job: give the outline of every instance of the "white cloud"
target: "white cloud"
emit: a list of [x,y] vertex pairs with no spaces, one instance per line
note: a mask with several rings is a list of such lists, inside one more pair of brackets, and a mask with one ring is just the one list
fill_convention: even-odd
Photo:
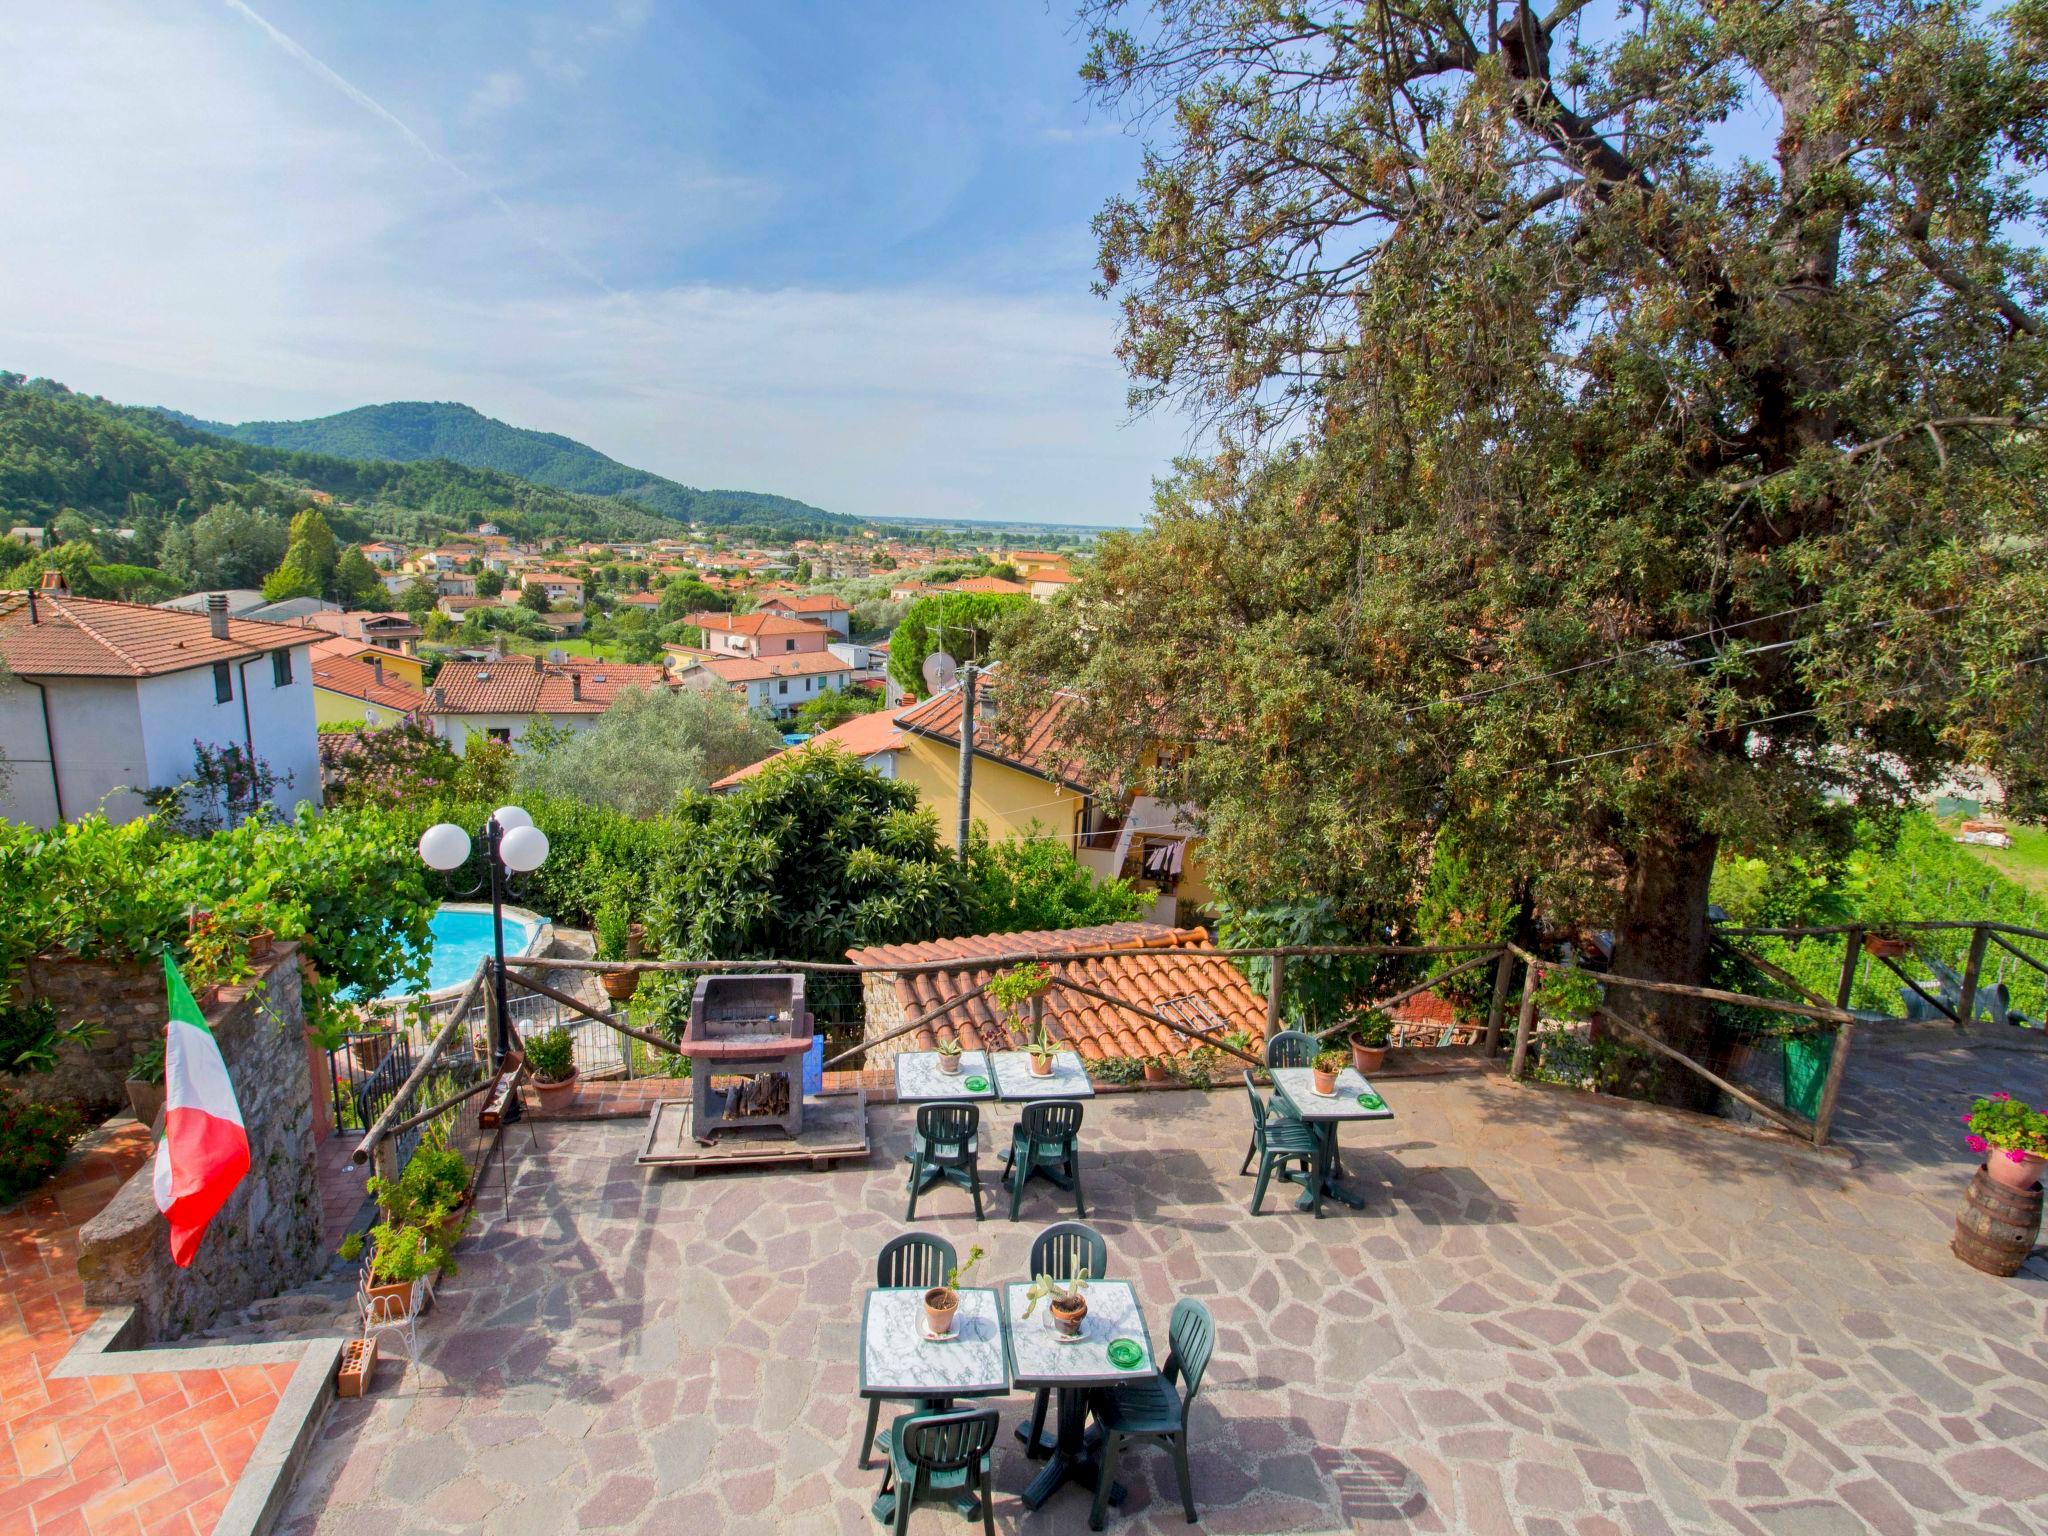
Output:
[[517,106],[527,98],[527,86],[524,77],[517,70],[501,69],[489,73],[470,94],[465,103],[463,120],[473,125],[490,119]]
[[[458,399],[520,425],[565,432],[621,459],[693,484],[775,491],[866,515],[1037,517],[1056,521],[1135,522],[1149,503],[1149,480],[1185,442],[1176,421],[1124,422],[1110,308],[1082,292],[1023,297],[977,292],[963,276],[866,291],[660,283],[608,294],[577,281],[509,229],[504,215],[369,112],[359,111],[245,22],[208,27],[100,0],[87,0],[59,15],[29,16],[0,60],[0,198],[10,229],[0,248],[0,363],[123,400],[169,404],[219,419],[304,416],[390,399]],[[519,209],[554,233],[568,220],[559,208]],[[607,236],[597,207],[584,214],[595,252]],[[706,172],[707,188],[735,198],[753,193]]]

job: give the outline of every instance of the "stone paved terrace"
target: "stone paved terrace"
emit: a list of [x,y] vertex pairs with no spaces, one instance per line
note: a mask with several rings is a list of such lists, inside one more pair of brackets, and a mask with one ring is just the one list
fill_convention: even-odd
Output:
[[[1085,1130],[1091,1219],[1109,1238],[1115,1274],[1137,1281],[1157,1337],[1175,1296],[1204,1296],[1218,1318],[1218,1351],[1194,1418],[1195,1487],[1207,1532],[1344,1531],[1605,1536],[1623,1532],[1969,1533],[2048,1530],[2048,1265],[2002,1281],[1965,1269],[1946,1249],[1969,1168],[1955,1119],[1973,1089],[2048,1090],[2048,1056],[1918,1028],[1858,1054],[1840,1127],[1854,1155],[1835,1158],[1482,1076],[1389,1083],[1398,1121],[1346,1137],[1347,1161],[1374,1197],[1369,1210],[1310,1221],[1281,1197],[1256,1221],[1244,1211],[1242,1092],[1111,1097],[1092,1104]],[[411,1531],[864,1532],[877,1476],[855,1468],[857,1306],[879,1245],[901,1229],[908,1108],[880,1107],[872,1162],[830,1173],[654,1177],[633,1165],[642,1121],[542,1126],[539,1152],[514,1142],[516,1217],[499,1221],[495,1189],[424,1332],[423,1363],[363,1402],[336,1405],[280,1528],[355,1536]],[[934,1192],[918,1224],[989,1248],[992,1279],[1017,1274],[1036,1226],[1068,1213],[1035,1185],[1024,1222],[976,1224],[958,1192]],[[1005,1399],[996,1522],[1006,1531],[1082,1531],[1086,1496],[1070,1488],[1029,1516],[1014,1497],[1030,1474],[1007,1430],[1027,1403]],[[1111,1531],[1183,1531],[1164,1457],[1142,1450],[1125,1460],[1130,1503]],[[969,1529],[924,1510],[914,1530]]]

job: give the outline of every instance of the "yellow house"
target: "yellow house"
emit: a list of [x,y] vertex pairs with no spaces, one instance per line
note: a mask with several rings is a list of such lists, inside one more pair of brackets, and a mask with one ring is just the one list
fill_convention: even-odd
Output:
[[[1064,709],[1055,702],[1020,725],[1000,718],[1000,697],[985,683],[979,698],[969,813],[996,840],[1029,835],[1035,829],[1067,841],[1080,862],[1100,879],[1122,875],[1154,898],[1151,920],[1184,926],[1208,921],[1214,898],[1201,854],[1201,839],[1180,809],[1150,797],[1136,796],[1123,816],[1110,815],[1086,787],[1065,776],[1055,762],[1058,729]],[[895,714],[903,742],[896,754],[894,776],[915,786],[922,801],[937,810],[942,829],[951,837],[957,805],[961,695],[955,688]]]
[[419,665],[416,658],[397,656],[383,649],[346,642],[331,642],[313,647],[311,665],[316,724],[325,727],[343,726],[358,722],[373,730],[387,727],[426,710],[428,696],[418,684],[404,675],[408,665],[417,679]]

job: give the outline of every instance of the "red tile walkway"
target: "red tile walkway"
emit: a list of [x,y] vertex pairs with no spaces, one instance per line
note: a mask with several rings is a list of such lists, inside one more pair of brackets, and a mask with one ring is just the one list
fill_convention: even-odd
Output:
[[140,1533],[208,1536],[268,1423],[294,1367],[279,1365],[52,1380],[48,1374],[98,1313],[84,1302],[76,1266],[78,1230],[146,1159],[152,1146],[147,1129],[129,1122],[74,1160],[51,1184],[0,1220],[0,1536],[136,1536]]

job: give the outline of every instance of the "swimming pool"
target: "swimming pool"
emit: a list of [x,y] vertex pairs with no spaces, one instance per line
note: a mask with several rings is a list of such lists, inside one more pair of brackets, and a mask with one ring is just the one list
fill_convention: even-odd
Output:
[[[430,921],[433,937],[429,961],[428,991],[433,992],[463,987],[475,972],[480,960],[493,953],[491,912],[487,906],[442,904]],[[506,955],[523,955],[531,949],[544,924],[543,919],[522,910],[507,910],[504,919]]]

